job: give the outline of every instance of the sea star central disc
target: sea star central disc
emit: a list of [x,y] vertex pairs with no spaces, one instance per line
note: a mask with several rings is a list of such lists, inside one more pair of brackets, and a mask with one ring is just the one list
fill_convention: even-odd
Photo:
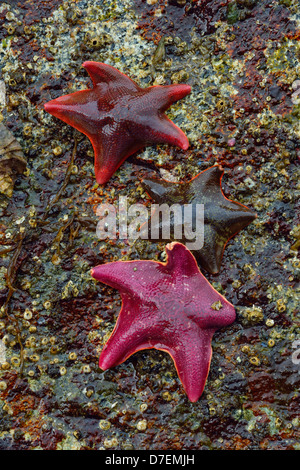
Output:
[[209,371],[212,351],[211,344],[212,336],[217,329],[230,325],[235,319],[235,309],[224,297],[215,290],[201,273],[194,257],[182,243],[174,242],[166,246],[167,262],[163,263],[152,261],[119,261],[97,266],[90,272],[94,278],[120,291],[123,304],[115,327],[100,356],[99,363],[100,368],[105,370],[121,363],[138,350],[153,348],[168,352],[173,359],[180,379],[190,400],[197,401],[202,394]]
[[186,136],[164,113],[172,104],[190,93],[191,87],[185,84],[176,84],[164,86],[154,86],[143,89],[127,76],[108,64],[88,61],[82,65],[88,71],[93,83],[93,88],[62,96],[43,105],[46,111],[82,132],[89,138],[93,146],[95,155],[95,174],[98,184],[106,183],[126,158],[148,144],[165,143],[176,145],[185,150],[189,144]]

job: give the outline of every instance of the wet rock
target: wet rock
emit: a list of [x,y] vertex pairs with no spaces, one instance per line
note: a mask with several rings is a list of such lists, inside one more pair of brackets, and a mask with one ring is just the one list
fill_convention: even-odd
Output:
[[14,184],[16,179],[17,175],[23,173],[26,167],[26,161],[24,157],[22,149],[19,143],[10,131],[0,122],[0,193],[12,198]]

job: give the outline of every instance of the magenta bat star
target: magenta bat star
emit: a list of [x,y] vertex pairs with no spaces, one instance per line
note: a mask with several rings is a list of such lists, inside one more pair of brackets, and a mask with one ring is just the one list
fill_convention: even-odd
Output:
[[89,138],[93,146],[95,155],[95,171],[96,181],[100,184],[106,183],[126,158],[148,144],[165,143],[176,145],[185,150],[189,144],[186,136],[164,113],[172,104],[190,93],[191,87],[185,84],[176,84],[164,86],[154,86],[144,89],[140,87],[128,77],[113,67],[103,63],[87,61],[83,65],[93,81],[93,88],[62,96],[43,105],[46,111],[82,132]]
[[235,319],[235,309],[224,297],[215,290],[201,273],[194,257],[184,245],[178,242],[174,242],[166,246],[167,259],[165,263],[150,261],[119,261],[97,266],[90,272],[94,278],[119,290],[122,298],[122,307],[114,329],[100,356],[99,367],[104,370],[122,363],[131,355],[140,350],[154,348],[168,352],[173,359],[180,379],[191,402],[197,401],[202,394],[209,371],[212,352],[211,341],[214,333],[217,329],[230,325]]

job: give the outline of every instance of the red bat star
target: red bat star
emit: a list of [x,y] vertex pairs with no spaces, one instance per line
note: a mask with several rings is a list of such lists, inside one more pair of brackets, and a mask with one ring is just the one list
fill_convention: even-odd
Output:
[[126,158],[148,144],[165,143],[176,145],[185,150],[187,149],[189,144],[186,136],[164,113],[172,104],[190,93],[191,89],[190,85],[178,84],[163,86],[154,86],[144,89],[140,87],[128,77],[113,67],[106,64],[90,61],[83,64],[93,81],[93,88],[62,96],[43,105],[46,111],[82,132],[89,138],[93,146],[95,155],[95,174],[98,184],[106,183]]
[[214,333],[217,329],[230,325],[235,319],[235,309],[226,299],[213,288],[201,273],[191,252],[182,243],[174,242],[166,246],[167,262],[163,263],[152,261],[119,261],[97,266],[90,272],[94,278],[120,291],[123,304],[115,327],[100,356],[99,367],[104,370],[119,365],[138,350],[153,348],[168,352],[173,359],[180,379],[189,399],[194,402],[198,400],[203,391],[209,371],[212,351],[211,342]]

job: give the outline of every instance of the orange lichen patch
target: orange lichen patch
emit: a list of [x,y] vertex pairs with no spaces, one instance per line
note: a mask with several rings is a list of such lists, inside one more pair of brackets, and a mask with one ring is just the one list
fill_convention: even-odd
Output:
[[7,384],[7,389],[1,393],[1,397],[9,408],[11,414],[18,417],[20,422],[25,418],[29,411],[32,412],[32,410],[36,409],[38,404],[38,398],[30,394],[30,390],[26,381],[24,381],[18,377],[17,371],[12,371],[5,374],[4,378]]
[[24,432],[25,432],[30,436],[30,440],[31,442],[38,441],[40,438],[43,432],[42,430],[43,422],[40,418],[40,416],[36,417],[33,417],[26,421],[26,422],[22,428]]
[[101,204],[99,203],[103,202],[103,198],[96,195],[94,196],[92,196],[87,199],[87,204],[93,205],[97,204]]
[[231,440],[232,441],[227,443],[229,449],[240,450],[244,450],[248,449],[251,444],[251,441],[248,439],[242,438],[241,436],[237,435]]
[[23,422],[27,422],[28,414],[31,414],[36,407],[37,407],[38,401],[35,397],[29,395],[24,397],[22,397],[16,394],[14,397],[13,401],[9,401],[9,405],[12,411],[13,416],[19,417],[18,418],[18,420],[20,424]]

